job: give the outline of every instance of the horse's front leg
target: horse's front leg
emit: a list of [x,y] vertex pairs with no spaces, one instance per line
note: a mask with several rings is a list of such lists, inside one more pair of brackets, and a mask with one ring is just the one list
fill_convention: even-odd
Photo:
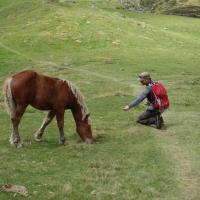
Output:
[[43,137],[44,131],[45,129],[52,120],[54,118],[55,114],[55,112],[53,111],[49,111],[47,116],[46,119],[45,117],[41,126],[35,134],[35,140],[37,141],[41,141],[42,139],[42,135]]
[[60,111],[62,112],[57,112],[56,115],[57,123],[60,135],[60,144],[64,144],[63,145],[67,144],[67,142],[65,138],[64,131],[64,111]]
[[18,129],[21,118],[23,115],[27,106],[23,105],[17,105],[14,114],[11,118],[12,124],[12,131],[11,135],[10,140],[11,145],[14,145],[19,148],[20,147],[24,146],[23,145],[21,142],[19,133]]

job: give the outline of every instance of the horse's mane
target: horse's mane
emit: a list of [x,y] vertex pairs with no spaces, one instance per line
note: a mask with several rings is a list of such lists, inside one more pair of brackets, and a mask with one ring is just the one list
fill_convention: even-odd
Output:
[[[83,95],[78,88],[79,87],[77,87],[69,81],[67,80],[62,80],[67,83],[72,92],[77,100],[77,101],[81,108],[82,116],[82,120],[86,119],[85,118],[89,113],[87,106],[85,102],[85,100]],[[91,121],[90,123],[90,118],[88,118],[88,122],[90,125]]]

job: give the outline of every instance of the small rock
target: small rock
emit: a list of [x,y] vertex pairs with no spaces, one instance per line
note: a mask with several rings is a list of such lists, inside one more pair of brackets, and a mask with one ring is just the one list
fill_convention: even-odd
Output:
[[78,43],[81,43],[81,41],[79,40],[74,40]]
[[16,196],[16,192],[17,193],[25,197],[29,196],[28,195],[28,191],[26,187],[17,185],[7,184],[2,186],[2,190],[6,192],[11,192],[15,193]]

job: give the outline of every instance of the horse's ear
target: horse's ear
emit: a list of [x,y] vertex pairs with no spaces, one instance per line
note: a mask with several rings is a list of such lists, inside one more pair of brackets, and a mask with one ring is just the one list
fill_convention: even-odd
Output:
[[87,124],[88,120],[88,119],[90,115],[90,113],[88,113],[85,118],[84,120]]

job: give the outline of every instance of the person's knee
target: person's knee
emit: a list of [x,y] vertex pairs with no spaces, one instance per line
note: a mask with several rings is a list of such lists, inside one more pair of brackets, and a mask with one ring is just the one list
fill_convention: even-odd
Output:
[[138,116],[137,121],[136,119],[137,123],[141,123],[144,119],[145,121],[145,117],[143,115],[139,115],[141,116]]
[[140,124],[146,125],[146,121],[145,120],[137,119],[137,121],[136,122]]
[[142,121],[142,120],[139,116],[136,121],[137,123],[141,123]]

